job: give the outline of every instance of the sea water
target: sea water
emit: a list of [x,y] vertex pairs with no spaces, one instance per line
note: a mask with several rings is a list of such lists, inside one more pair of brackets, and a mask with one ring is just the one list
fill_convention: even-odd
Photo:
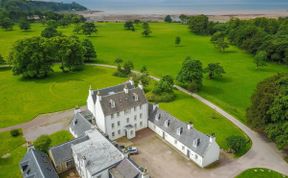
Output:
[[220,14],[230,14],[249,13],[253,14],[258,13],[288,13],[288,0],[60,0],[63,2],[70,2],[74,1],[79,3],[83,5],[92,10],[96,10],[114,13],[122,13],[126,14],[133,13],[139,14],[146,13],[156,13],[189,13]]

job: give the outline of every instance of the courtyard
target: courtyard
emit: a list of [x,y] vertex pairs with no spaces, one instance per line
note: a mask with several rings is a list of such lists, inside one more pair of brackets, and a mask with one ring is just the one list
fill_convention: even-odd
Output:
[[167,143],[166,143],[152,131],[147,128],[137,132],[136,137],[128,141],[126,138],[121,138],[117,140],[117,143],[127,146],[135,146],[138,148],[139,154],[130,156],[138,165],[147,169],[149,174],[151,177],[164,178],[187,177],[198,175],[206,175],[213,174],[212,171],[215,168],[229,163],[233,159],[221,152],[220,161],[213,165],[208,168],[203,169],[197,166],[193,161],[189,160],[182,154],[176,150],[171,146]]

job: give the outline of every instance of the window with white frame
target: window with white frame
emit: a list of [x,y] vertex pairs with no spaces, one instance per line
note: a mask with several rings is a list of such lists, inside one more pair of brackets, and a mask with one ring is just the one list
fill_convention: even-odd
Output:
[[137,127],[137,123],[134,124],[135,130]]
[[134,116],[134,121],[137,121],[137,115]]
[[120,135],[121,134],[121,130],[118,130],[118,134]]
[[141,112],[139,117],[140,117],[141,120],[142,118],[142,114]]
[[111,119],[115,118],[114,117],[114,114],[111,114]]
[[112,132],[112,137],[116,136],[115,135],[115,134],[116,133]]
[[143,124],[141,120],[140,122],[140,126],[141,128]]
[[112,129],[114,129],[114,123],[112,123],[111,126]]
[[126,122],[129,123],[129,118],[126,118]]
[[120,126],[120,121],[119,122],[118,120],[117,125]]

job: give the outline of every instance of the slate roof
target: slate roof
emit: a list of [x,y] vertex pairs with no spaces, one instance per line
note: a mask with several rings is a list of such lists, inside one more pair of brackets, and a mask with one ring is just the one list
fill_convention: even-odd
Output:
[[121,161],[118,165],[111,169],[110,168],[110,173],[112,174],[114,178],[135,178],[139,176],[141,172],[137,165],[131,160],[129,158],[125,158],[125,159]]
[[73,159],[72,151],[71,146],[85,141],[89,139],[89,137],[85,135],[86,136],[79,137],[63,144],[50,148],[49,152],[52,160],[55,166],[60,165],[62,163]]
[[33,148],[29,148],[26,154],[20,163],[20,167],[22,171],[21,171],[24,178],[58,178],[58,176],[51,162],[48,157],[48,155]]
[[70,125],[70,128],[74,134],[76,134],[78,137],[81,136],[85,135],[85,131],[90,130],[92,128],[92,124],[91,123],[93,118],[94,118],[91,112],[89,111],[80,111],[82,112],[75,113]]
[[135,87],[130,83],[132,82],[127,81],[127,82],[114,86],[105,88],[98,90],[93,90],[92,92],[92,96],[94,103],[95,103],[97,99],[97,94],[99,90],[100,96],[105,96],[110,95],[114,93],[118,93],[123,91],[123,90],[126,85],[128,89],[131,89]]
[[[149,104],[149,121],[150,121],[159,127],[173,137],[199,155],[202,156],[204,155],[210,143],[210,137],[198,131],[194,128],[188,129],[186,123],[180,121],[176,118],[168,113],[162,110],[157,107],[153,111],[153,106]],[[200,139],[200,142],[197,147],[193,146],[193,141],[197,139]],[[183,131],[181,135],[177,135],[177,129],[179,128],[182,127]],[[167,128],[164,123],[165,123],[166,120],[170,120],[170,124]],[[158,121],[158,117],[160,113],[160,118]]]
[[[104,115],[110,115],[119,112],[127,110],[125,109],[130,109],[136,106],[138,106],[147,103],[147,101],[143,90],[139,88],[133,88],[128,91],[128,93],[126,93],[123,91],[111,95],[103,96],[100,102],[104,113]],[[115,107],[113,109],[111,106],[110,102],[112,99],[115,103]],[[138,97],[138,99],[136,102],[134,98],[135,93]]]

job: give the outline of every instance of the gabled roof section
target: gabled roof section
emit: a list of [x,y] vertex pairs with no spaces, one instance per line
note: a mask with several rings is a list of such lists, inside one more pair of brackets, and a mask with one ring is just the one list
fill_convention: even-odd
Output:
[[128,158],[123,159],[118,165],[111,169],[110,168],[110,173],[112,174],[114,178],[134,178],[139,177],[137,176],[141,174],[141,170],[138,167],[133,161]]
[[127,86],[128,89],[132,89],[135,88],[134,85],[130,84],[132,83],[128,81],[127,82],[117,85],[110,87],[105,88],[98,90],[93,90],[92,93],[93,102],[95,103],[97,99],[97,94],[98,92],[100,96],[105,96],[117,93],[122,92],[125,86]]
[[[105,96],[102,96],[101,101],[100,101],[104,115],[109,115],[126,110],[126,109],[130,109],[136,106],[138,106],[147,103],[147,101],[143,90],[137,87],[138,88],[133,88],[128,90],[128,93],[125,93],[123,90],[117,93]],[[115,104],[112,108],[111,105],[111,99]],[[135,99],[135,96],[137,96],[137,99]]]
[[[150,121],[159,127],[173,137],[199,155],[202,156],[204,155],[210,143],[210,138],[209,136],[198,131],[194,128],[188,129],[186,123],[182,122],[168,113],[162,110],[157,107],[153,110],[153,106],[149,104],[149,121]],[[166,123],[168,119],[169,121],[169,127],[165,126],[165,121]],[[179,128],[183,128],[181,130],[181,134],[179,134]]]
[[47,154],[44,153],[34,149],[35,148],[29,148],[26,154],[22,160],[21,159],[20,165],[21,171],[24,178],[58,178],[58,176],[52,164],[47,155]]
[[85,135],[85,131],[90,130],[92,128],[92,124],[91,123],[94,118],[91,112],[89,111],[83,111],[75,113],[70,125],[70,128],[74,134],[76,134],[78,137],[81,136]]
[[49,152],[53,162],[54,162],[54,165],[60,165],[62,163],[73,159],[72,151],[71,146],[74,145],[81,143],[88,140],[89,138],[89,137],[85,135],[86,136],[79,137],[63,144],[50,148]]

